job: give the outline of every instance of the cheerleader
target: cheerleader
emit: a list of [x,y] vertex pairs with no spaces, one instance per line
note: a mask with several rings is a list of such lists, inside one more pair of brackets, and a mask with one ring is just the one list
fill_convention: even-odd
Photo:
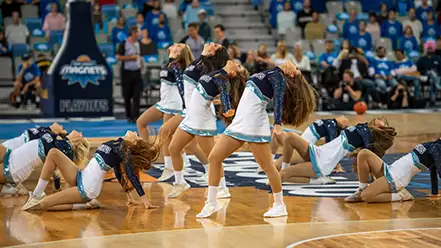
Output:
[[[159,147],[153,142],[140,137],[134,132],[128,131],[124,137],[106,142],[100,145],[84,170],[79,170],[71,160],[64,154],[58,150],[54,149],[49,152],[48,156],[41,172],[40,178],[36,187],[21,210],[72,210],[100,208],[99,203],[95,200],[100,194],[105,174],[112,168],[118,180],[126,193],[128,200],[128,204],[144,204],[146,209],[156,208],[149,201],[145,194],[139,179],[139,171],[150,169],[152,162],[159,156]],[[44,192],[51,174],[58,167],[63,176],[71,187],[46,197]],[[135,201],[132,197],[130,193],[134,188],[141,198],[142,202]]]
[[32,140],[13,150],[11,150],[0,144],[0,168],[3,173],[0,173],[0,185],[1,189],[4,184],[16,185],[21,183],[27,179],[36,167],[43,165],[47,155],[52,150],[57,150],[65,154],[71,160],[78,165],[82,164],[87,158],[89,150],[89,142],[84,138],[80,132],[73,131],[63,139],[59,138],[56,134],[48,133],[44,134],[41,138]]
[[[344,129],[349,126],[349,121],[345,116],[341,116],[334,119],[323,119],[317,120],[307,127],[300,137],[302,138],[310,144],[315,145],[321,138],[325,138],[325,143],[329,142],[340,135],[340,131]],[[283,163],[283,156],[279,157],[275,162],[276,168],[281,169],[285,169],[291,164],[295,164],[299,163],[304,162],[302,158],[295,152],[291,158],[290,163]]]
[[376,118],[369,123],[359,124],[355,126],[351,126],[343,130],[338,137],[329,142],[324,145],[320,146],[311,145],[297,134],[291,133],[287,134],[284,147],[283,156],[283,162],[288,163],[292,155],[294,148],[298,152],[305,162],[287,168],[281,171],[282,182],[319,184],[326,184],[335,183],[332,178],[327,177],[333,170],[336,166],[338,162],[350,153],[354,152],[358,149],[368,148],[380,156],[383,156],[388,148],[392,146],[396,133],[394,128],[389,126],[385,118]]
[[[216,96],[220,94],[221,108],[222,113],[218,116],[224,119],[228,124],[235,112],[235,108],[245,87],[245,82],[249,76],[247,71],[237,62],[229,60],[224,68],[207,74],[203,76],[199,79],[199,84],[193,92],[192,97],[188,106],[186,116],[179,126],[179,128],[173,136],[169,149],[171,154],[175,173],[175,181],[174,186],[169,195],[170,199],[176,197],[191,187],[185,180],[183,176],[182,165],[182,161],[178,155],[185,145],[195,139],[208,157],[214,145],[214,137],[217,133],[216,116],[213,112],[212,106],[212,102]],[[231,197],[224,181],[219,190],[218,198],[226,198]]]
[[[203,75],[213,71],[218,70],[224,67],[229,59],[228,51],[220,45],[213,43],[204,45],[204,49],[200,57],[194,61],[191,65],[186,68],[183,75],[184,95],[184,102],[187,107],[190,103],[192,94],[198,83],[199,78]],[[185,108],[181,116],[176,115],[160,128],[161,136],[164,141],[164,147],[169,147],[171,142],[171,138],[184,118],[187,111]],[[166,166],[160,179],[166,180],[172,177],[174,173],[171,157],[166,155],[165,158]],[[197,181],[206,182],[208,178],[208,159],[204,159],[207,161],[201,162],[205,170],[205,174]],[[189,144],[197,145],[196,139]],[[213,105],[210,106],[214,109]]]
[[[379,156],[369,150],[364,149],[359,152],[357,158],[357,165],[359,181],[359,187],[355,193],[344,200],[347,202],[358,202],[363,201],[368,203],[387,202],[414,200],[414,198],[405,188],[416,174],[425,170],[435,168],[440,174],[441,170],[441,138],[434,141],[416,145],[413,150],[390,165],[386,164]],[[369,185],[369,177],[371,173],[375,176],[375,181]]]
[[269,70],[255,74],[249,79],[239,103],[235,117],[213,149],[209,157],[210,168],[209,173],[209,179],[208,198],[203,209],[196,217],[201,218],[206,218],[222,208],[216,197],[222,169],[222,161],[242,146],[244,142],[249,142],[250,147],[257,162],[268,176],[274,197],[274,205],[269,211],[265,213],[263,217],[279,217],[287,215],[286,207],[283,201],[283,195],[281,185],[280,176],[273,163],[270,146],[271,138],[271,133],[269,119],[266,110],[266,106],[270,100],[274,98],[274,121],[273,136],[283,135],[281,124],[299,125],[305,121],[315,108],[315,91],[301,74],[300,70],[290,61]]

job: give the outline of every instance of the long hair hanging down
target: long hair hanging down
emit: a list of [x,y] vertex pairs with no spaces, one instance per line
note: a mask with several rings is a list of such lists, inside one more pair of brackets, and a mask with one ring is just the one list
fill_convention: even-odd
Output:
[[189,66],[194,60],[195,60],[190,48],[188,48],[190,47],[186,44],[179,43],[185,46],[181,51],[181,54],[173,61],[168,65],[171,66],[175,64],[179,64],[179,65],[182,70]]
[[[236,76],[233,78],[229,78],[229,90],[230,104],[232,109],[237,111],[238,106],[247,82],[248,78],[250,77],[249,73],[245,68],[243,71],[237,72]],[[217,114],[218,118],[222,119],[224,123],[225,123],[227,127],[232,121],[234,117],[235,116],[229,117],[225,117],[223,114],[223,109],[222,102],[218,109]]]
[[88,159],[90,144],[88,140],[84,137],[76,137],[70,139],[69,142],[72,146],[72,150],[74,155],[74,161],[73,161],[76,165],[80,167],[85,165],[87,163]]
[[120,165],[122,173],[121,184],[125,192],[131,191],[134,187],[128,178],[128,175],[124,165],[128,162],[131,167],[139,179],[139,174],[140,170],[149,170],[153,162],[158,158],[160,149],[160,142],[157,142],[157,138],[153,138],[148,140],[140,139],[134,142],[123,141],[121,145],[120,151],[123,157],[123,159]]
[[316,99],[317,93],[315,90],[303,76],[304,75],[297,75],[292,78],[284,75],[286,82],[286,88],[283,103],[283,107],[282,120],[283,124],[288,125],[298,126],[302,124],[307,121],[309,116],[316,108]]
[[228,50],[224,47],[222,47],[217,50],[213,56],[209,56],[204,58],[202,62],[202,67],[203,67],[201,76],[202,75],[204,75],[213,71],[218,70],[224,67],[229,59]]

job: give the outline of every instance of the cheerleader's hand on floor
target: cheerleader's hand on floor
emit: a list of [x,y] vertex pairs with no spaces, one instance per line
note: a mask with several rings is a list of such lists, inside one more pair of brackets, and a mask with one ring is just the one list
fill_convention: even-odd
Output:
[[277,136],[281,136],[284,135],[284,132],[281,126],[282,125],[274,125],[273,130],[273,135]]
[[230,117],[234,116],[235,112],[235,110],[233,109],[228,110],[225,114],[224,112],[223,115],[226,117]]

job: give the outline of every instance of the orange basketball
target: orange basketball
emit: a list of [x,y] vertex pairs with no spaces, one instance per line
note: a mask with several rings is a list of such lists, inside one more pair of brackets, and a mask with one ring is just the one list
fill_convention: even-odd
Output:
[[367,106],[365,102],[361,101],[359,102],[357,102],[354,106],[354,108],[353,108],[356,113],[360,115],[364,114],[367,110],[368,107]]

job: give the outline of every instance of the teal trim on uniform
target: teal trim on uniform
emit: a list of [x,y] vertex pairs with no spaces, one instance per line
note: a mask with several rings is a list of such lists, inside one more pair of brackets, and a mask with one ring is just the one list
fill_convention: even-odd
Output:
[[183,77],[183,79],[184,83],[188,83],[192,84],[196,86],[198,85],[198,82],[194,80],[190,77],[184,74]]
[[95,152],[94,157],[98,163],[101,169],[107,172],[108,171],[112,168],[104,162],[104,159],[98,154],[96,153]]
[[227,129],[226,129],[223,134],[229,136],[238,140],[254,143],[267,143],[271,142],[272,138],[271,136],[267,136],[251,135],[244,134],[236,132],[233,132]]
[[389,165],[385,163],[383,163],[384,171],[384,175],[389,185],[391,193],[397,193],[398,191],[396,184],[393,179],[391,175],[390,174],[389,169]]
[[260,89],[256,86],[254,82],[250,80],[251,81],[247,81],[246,86],[246,88],[248,88],[252,90],[255,94],[257,96],[263,101],[267,102],[267,103],[271,102],[271,99],[267,98],[269,97],[264,96]]
[[9,184],[14,185],[16,184],[13,179],[10,169],[10,157],[12,150],[8,149],[6,149],[6,153],[4,156],[3,164],[4,170],[4,176],[6,180]]
[[314,171],[315,171],[317,178],[319,178],[327,175],[322,175],[322,174],[319,168],[316,158],[314,146],[310,144],[309,147],[309,153],[312,166]]
[[80,170],[78,170],[77,177],[77,187],[80,194],[80,196],[84,202],[87,202],[91,200],[92,199],[88,198],[87,193],[85,192],[82,180],[82,171]]
[[43,143],[41,139],[39,139],[38,142],[38,155],[43,163],[45,162],[46,156],[44,147]]
[[315,137],[319,140],[322,138],[320,136],[316,130],[314,125],[313,124],[309,126],[309,128]]
[[411,154],[413,160],[414,166],[418,168],[419,170],[423,171],[427,170],[427,168],[424,164],[423,165],[420,161],[418,156],[413,152],[409,153]]
[[212,101],[214,98],[208,95],[204,88],[201,84],[198,84],[196,87],[197,91],[201,94],[204,99],[208,101]]
[[347,137],[344,132],[341,132],[340,136],[341,140],[342,138],[343,148],[346,150],[350,152],[354,152],[352,151],[356,150],[356,148],[350,144],[349,145]]
[[160,103],[156,103],[155,105],[154,103],[154,107],[159,110],[159,111],[163,113],[172,115],[181,114],[182,110],[169,109],[165,108],[160,105],[158,104]]
[[161,78],[160,81],[162,83],[164,83],[170,86],[174,86],[177,87],[176,83],[171,82],[167,80]]
[[212,130],[206,130],[196,129],[189,127],[182,122],[181,123],[179,126],[180,129],[188,133],[198,136],[216,136],[217,132],[217,130],[216,129]]
[[28,143],[30,139],[29,136],[29,131],[27,130],[23,133],[24,137],[24,143]]

